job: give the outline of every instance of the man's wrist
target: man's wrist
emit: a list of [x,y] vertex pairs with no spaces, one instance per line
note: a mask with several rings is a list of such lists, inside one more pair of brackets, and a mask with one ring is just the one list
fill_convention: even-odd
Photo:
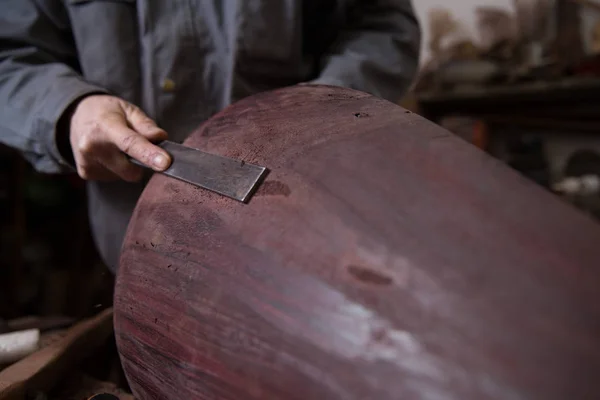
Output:
[[57,122],[55,136],[55,141],[57,149],[63,161],[67,163],[71,168],[75,168],[76,166],[70,142],[70,130],[71,120],[76,109],[80,102],[87,97],[92,95],[107,94],[103,92],[91,92],[80,96],[70,103],[64,111]]

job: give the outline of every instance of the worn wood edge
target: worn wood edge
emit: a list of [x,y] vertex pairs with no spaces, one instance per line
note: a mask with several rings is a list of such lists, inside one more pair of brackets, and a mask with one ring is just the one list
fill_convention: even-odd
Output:
[[43,391],[50,389],[66,371],[73,367],[107,339],[113,332],[113,309],[109,308],[95,316],[79,323],[72,327],[64,338],[34,353],[0,372],[0,400],[24,400],[27,392],[32,390]]
[[103,398],[102,395],[106,394],[114,396],[120,400],[134,400],[134,397],[124,389],[120,388],[118,384],[91,376],[82,371],[71,373],[70,375],[48,394],[49,400],[99,400]]
[[[118,396],[119,400],[136,400],[136,399],[133,395],[125,394],[121,394]],[[95,395],[90,397],[86,400],[95,400],[94,397],[98,395]]]
[[8,332],[11,332],[32,329],[38,329],[42,332],[59,329],[66,329],[72,327],[77,321],[70,317],[56,315],[58,316],[28,316],[7,321]]

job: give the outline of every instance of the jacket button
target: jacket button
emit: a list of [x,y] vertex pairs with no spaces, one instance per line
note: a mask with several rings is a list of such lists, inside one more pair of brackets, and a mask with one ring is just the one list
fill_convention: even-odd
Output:
[[175,83],[172,79],[168,78],[165,78],[163,81],[161,86],[163,91],[168,92],[173,92],[175,88]]

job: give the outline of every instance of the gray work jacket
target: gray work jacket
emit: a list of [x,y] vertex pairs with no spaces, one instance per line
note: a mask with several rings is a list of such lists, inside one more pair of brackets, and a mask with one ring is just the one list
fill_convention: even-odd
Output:
[[[99,91],[111,93],[137,105],[167,131],[171,139],[180,141],[203,121],[232,102],[257,92],[309,81],[355,88],[396,102],[406,90],[417,69],[420,31],[409,0],[2,0],[0,12],[0,142],[19,150],[38,171],[50,173],[73,171],[72,166],[60,155],[55,142],[56,123],[74,99],[86,94]],[[97,246],[109,267],[116,268],[123,235],[143,184],[88,182],[88,194],[91,226]]]

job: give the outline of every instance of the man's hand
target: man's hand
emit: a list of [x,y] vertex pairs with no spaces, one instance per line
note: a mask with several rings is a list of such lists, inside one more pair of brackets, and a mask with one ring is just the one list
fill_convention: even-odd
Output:
[[132,182],[137,181],[142,178],[142,168],[131,163],[127,158],[124,153],[157,171],[161,171],[167,168],[171,161],[168,153],[150,142],[167,139],[167,134],[137,107],[119,98],[107,95],[91,95],[81,100],[74,109],[70,122],[70,143],[79,176],[87,180],[110,180],[121,179]]

